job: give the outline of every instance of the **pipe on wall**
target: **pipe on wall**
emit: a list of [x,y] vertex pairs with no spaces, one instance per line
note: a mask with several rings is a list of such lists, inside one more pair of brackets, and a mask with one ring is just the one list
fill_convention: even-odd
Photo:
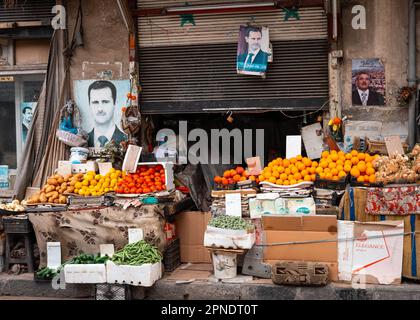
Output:
[[[408,84],[410,87],[417,86],[416,65],[416,8],[414,0],[409,0],[409,30],[408,34],[409,40],[409,44],[408,79]],[[408,141],[410,148],[414,147],[416,143],[416,134],[417,128],[416,117],[416,113],[417,89],[415,94],[413,93],[409,103],[408,124]]]

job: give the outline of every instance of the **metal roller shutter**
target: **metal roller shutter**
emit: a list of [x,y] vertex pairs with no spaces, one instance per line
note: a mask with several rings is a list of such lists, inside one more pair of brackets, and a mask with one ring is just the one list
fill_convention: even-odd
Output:
[[[218,112],[225,110],[251,111],[258,110],[311,110],[320,108],[328,99],[328,49],[327,20],[322,8],[302,8],[300,12],[301,20],[284,22],[284,14],[279,10],[250,13],[208,14],[195,15],[196,26],[180,28],[180,16],[164,16],[144,17],[138,18],[139,38],[140,79],[142,87],[141,104],[143,113],[185,113]],[[252,17],[256,24],[270,27],[270,38],[274,52],[274,61],[269,66],[266,79],[236,75],[236,59],[237,41],[239,26],[248,23]],[[186,2],[175,1],[140,1],[140,9],[182,5]],[[199,4],[208,4],[208,1],[189,1],[190,5]]]
[[55,0],[17,0],[15,6],[6,8],[4,0],[0,0],[0,22],[6,22],[29,21],[36,21],[40,20],[49,19],[54,16],[51,11],[56,2]]

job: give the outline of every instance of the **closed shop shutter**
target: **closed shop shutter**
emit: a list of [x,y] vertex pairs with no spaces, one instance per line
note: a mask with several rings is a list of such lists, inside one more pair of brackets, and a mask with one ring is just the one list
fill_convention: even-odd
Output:
[[11,7],[5,7],[5,0],[0,0],[0,22],[7,22],[30,21],[39,21],[43,20],[50,19],[54,16],[51,12],[54,5],[56,4],[54,0],[17,0],[15,5]]
[[[300,20],[284,21],[284,13],[280,10],[246,13],[206,14],[194,14],[196,25],[180,26],[180,17],[176,15],[138,17],[139,42],[140,78],[142,88],[141,103],[143,113],[175,113],[218,112],[226,110],[252,111],[257,110],[308,110],[319,109],[328,99],[328,42],[327,19],[322,8],[300,8]],[[266,78],[236,75],[236,57],[239,26],[250,22],[259,25],[269,27],[274,56],[274,62],[270,63]],[[139,0],[139,9],[164,8],[171,6],[182,6],[185,2],[174,0],[163,1]],[[207,1],[188,1],[192,5],[210,3]],[[226,2],[217,0],[211,4]]]

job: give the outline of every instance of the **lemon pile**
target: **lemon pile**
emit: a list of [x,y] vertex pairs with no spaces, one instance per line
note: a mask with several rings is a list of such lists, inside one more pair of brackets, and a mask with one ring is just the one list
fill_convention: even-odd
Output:
[[124,177],[122,171],[112,168],[107,174],[103,176],[92,171],[86,173],[84,176],[82,181],[76,183],[74,193],[83,196],[100,196],[105,194],[109,192],[113,192],[116,190],[118,182]]

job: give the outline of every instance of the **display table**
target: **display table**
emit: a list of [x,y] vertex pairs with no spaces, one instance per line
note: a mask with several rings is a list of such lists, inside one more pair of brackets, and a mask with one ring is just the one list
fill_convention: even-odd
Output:
[[144,237],[147,241],[157,246],[160,250],[164,249],[166,242],[166,237],[163,230],[165,222],[163,210],[163,207],[159,205],[145,205],[139,208],[131,208],[124,210],[118,207],[107,207],[99,209],[92,209],[72,211],[30,213],[29,217],[34,229],[40,253],[40,268],[45,267],[47,263],[47,242],[60,242],[63,262],[81,253],[86,253],[95,254],[99,253],[99,244],[114,244],[115,250],[119,250],[128,243],[128,228],[139,228],[143,229]]
[[420,207],[420,194],[419,190],[420,186],[411,186],[407,190],[405,185],[393,188],[348,188],[341,201],[338,218],[342,220],[365,222],[377,222],[389,220],[398,221],[403,219],[406,236],[404,237],[403,270],[403,277],[420,280],[420,212],[418,211]]

